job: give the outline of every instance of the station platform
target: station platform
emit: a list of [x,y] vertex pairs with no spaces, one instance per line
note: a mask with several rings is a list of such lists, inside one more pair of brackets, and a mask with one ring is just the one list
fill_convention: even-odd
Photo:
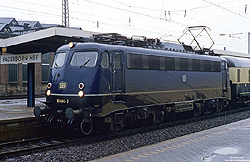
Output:
[[[21,118],[34,117],[33,112],[34,107],[27,107],[27,100],[26,98],[24,99],[10,99],[0,100],[0,121],[3,120],[8,120],[17,119]],[[35,98],[35,105],[38,106],[42,107],[46,106],[41,102],[45,101],[45,98]]]
[[237,122],[203,131],[187,135],[152,145],[147,146],[136,149],[122,153],[99,159],[93,161],[98,162],[142,162],[140,161],[165,162],[250,162],[250,119],[246,119]]

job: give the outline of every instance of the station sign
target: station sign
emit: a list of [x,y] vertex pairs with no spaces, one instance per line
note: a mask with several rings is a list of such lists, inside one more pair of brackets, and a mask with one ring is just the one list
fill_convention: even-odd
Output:
[[1,64],[9,64],[26,63],[41,63],[41,53],[33,53],[29,54],[13,54],[1,55]]

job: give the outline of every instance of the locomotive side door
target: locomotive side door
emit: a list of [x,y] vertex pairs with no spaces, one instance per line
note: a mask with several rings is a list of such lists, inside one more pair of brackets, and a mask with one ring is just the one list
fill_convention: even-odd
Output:
[[122,55],[122,51],[112,51],[111,54],[111,63],[112,81],[111,91],[114,95],[113,100],[115,102],[123,102],[124,100],[124,70],[123,70],[124,68]]

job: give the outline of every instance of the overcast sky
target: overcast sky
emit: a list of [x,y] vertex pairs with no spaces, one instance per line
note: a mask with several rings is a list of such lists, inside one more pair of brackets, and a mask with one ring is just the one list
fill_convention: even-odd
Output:
[[[70,27],[80,27],[84,30],[99,32],[116,32],[128,36],[136,35],[145,36],[151,38],[161,38],[170,41],[176,41],[182,34],[184,29],[189,26],[206,26],[211,29],[210,33],[215,43],[213,48],[220,49],[226,49],[231,51],[248,52],[248,32],[250,32],[250,0],[69,0]],[[41,23],[62,24],[62,0],[4,0],[0,0],[0,17],[13,17],[19,20],[25,20],[40,21]],[[204,32],[199,39],[202,47],[208,47],[212,44]],[[186,35],[182,40],[188,44],[190,41],[190,36]]]

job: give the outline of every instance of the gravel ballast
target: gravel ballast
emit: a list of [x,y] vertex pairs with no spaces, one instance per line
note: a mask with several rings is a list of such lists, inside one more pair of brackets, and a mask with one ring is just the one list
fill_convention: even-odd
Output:
[[161,129],[129,136],[108,140],[92,144],[81,145],[77,145],[43,152],[39,153],[34,153],[34,154],[16,157],[5,159],[4,161],[37,161],[35,162],[42,161],[51,161],[55,162],[68,161],[72,162],[73,161],[86,161],[95,159],[126,151],[140,147],[157,143],[163,141],[182,136],[188,134],[216,127],[234,122],[245,119],[250,117],[250,110],[246,111],[233,114],[227,115],[195,122],[185,124],[172,127],[166,128]]

